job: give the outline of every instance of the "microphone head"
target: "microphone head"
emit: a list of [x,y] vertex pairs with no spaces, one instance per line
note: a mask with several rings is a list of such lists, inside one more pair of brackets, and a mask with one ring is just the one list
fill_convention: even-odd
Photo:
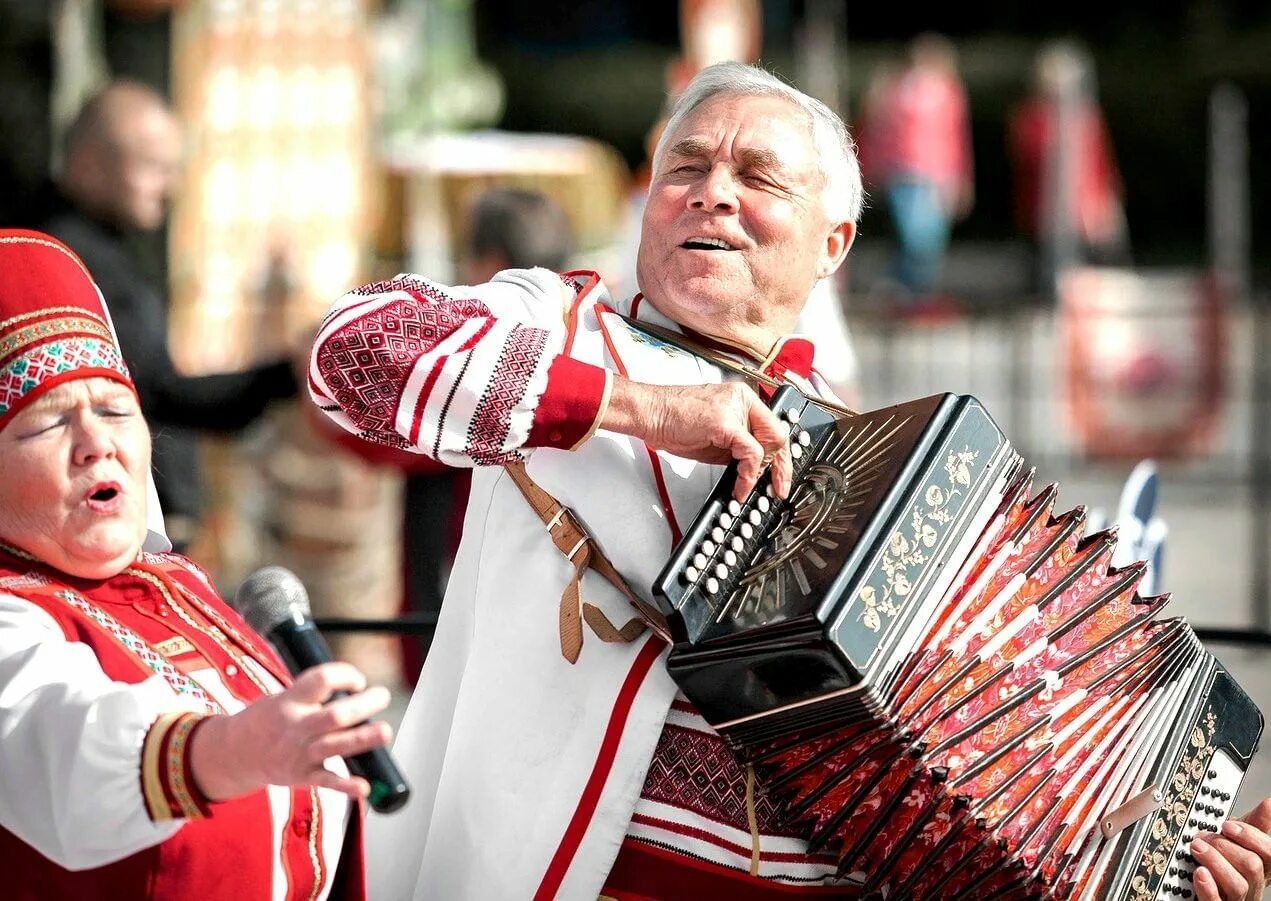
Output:
[[300,579],[288,569],[274,564],[256,570],[247,577],[235,593],[232,605],[254,630],[265,637],[275,628],[285,622],[308,618],[311,612],[306,590]]

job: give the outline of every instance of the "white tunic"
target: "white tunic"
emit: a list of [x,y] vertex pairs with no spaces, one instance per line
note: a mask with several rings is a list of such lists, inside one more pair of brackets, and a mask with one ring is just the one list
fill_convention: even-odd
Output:
[[[369,818],[367,847],[371,898],[596,898],[618,852],[676,689],[664,666],[665,645],[647,633],[630,644],[604,644],[589,633],[575,665],[562,658],[558,632],[558,605],[573,571],[513,482],[500,467],[475,470],[462,539],[431,650],[395,743],[395,755],[415,793],[409,805],[392,816]],[[575,513],[620,573],[645,598],[673,548],[673,536],[689,525],[723,469],[650,451],[636,438],[600,430],[574,450],[519,449],[532,479]],[[644,337],[601,306],[613,303],[597,279],[578,304],[556,274],[534,270],[499,275],[491,285],[443,289],[454,298],[476,298],[496,317],[514,317],[550,332],[546,353],[561,352],[645,383],[672,385],[720,382],[724,373],[705,360]],[[311,378],[315,401],[329,409],[336,394],[322,376],[323,344],[342,327],[341,311],[366,302],[368,290],[339,302],[319,337]],[[583,597],[620,625],[631,617],[630,605],[613,586],[589,570],[583,581]],[[619,311],[674,329],[650,304],[638,300],[617,304]],[[517,415],[533,416],[533,387],[512,418],[510,431],[529,432]],[[664,515],[659,476],[674,516]],[[460,447],[464,438],[442,439],[442,447]],[[405,408],[396,414],[399,424],[414,418]],[[446,462],[470,462],[455,453]],[[338,412],[333,418],[354,429]]]

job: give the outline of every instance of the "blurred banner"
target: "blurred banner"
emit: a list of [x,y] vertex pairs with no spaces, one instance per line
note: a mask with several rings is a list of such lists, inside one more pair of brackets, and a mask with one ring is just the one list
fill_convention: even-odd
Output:
[[1225,301],[1215,279],[1192,271],[1137,272],[1129,269],[1080,267],[1066,271],[1059,280],[1059,328],[1062,380],[1078,449],[1091,457],[1121,459],[1157,458],[1177,459],[1205,453],[1211,448],[1224,403],[1224,369],[1226,354]]
[[[171,221],[169,241],[173,356],[186,371],[199,374],[236,368],[257,360],[304,357],[310,336],[334,299],[367,279],[376,186],[367,4],[352,0],[189,0],[173,15],[173,101],[186,130],[186,162]],[[320,438],[295,404],[281,407],[244,442],[206,441],[211,508],[203,538],[193,551],[228,586],[262,562],[281,562],[296,570],[308,585],[316,615],[393,616],[400,605],[400,476],[368,465]],[[335,654],[360,666],[373,681],[396,681],[395,643],[383,636],[346,636],[336,640]]]
[[332,299],[361,277],[371,216],[372,133],[366,22],[362,5],[354,0],[273,0],[269,2],[200,1],[182,4],[173,20],[173,100],[187,130],[186,167],[172,217],[170,243],[174,356],[191,372],[208,372],[241,365],[248,359],[278,352],[320,319]]

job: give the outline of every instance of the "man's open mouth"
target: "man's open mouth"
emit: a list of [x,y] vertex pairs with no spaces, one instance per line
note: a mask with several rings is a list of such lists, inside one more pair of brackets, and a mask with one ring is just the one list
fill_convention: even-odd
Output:
[[684,242],[681,246],[687,249],[693,249],[713,251],[720,250],[734,250],[735,248],[723,239],[706,237],[692,237]]

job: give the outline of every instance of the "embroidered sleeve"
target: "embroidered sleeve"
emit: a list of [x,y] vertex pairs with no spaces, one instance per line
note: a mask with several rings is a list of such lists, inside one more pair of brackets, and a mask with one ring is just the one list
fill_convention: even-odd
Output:
[[357,289],[338,300],[317,335],[309,371],[309,390],[316,405],[341,427],[365,439],[424,454],[450,466],[497,465],[521,459],[534,447],[572,448],[590,436],[600,418],[608,395],[610,374],[605,370],[565,355],[567,313],[588,282],[539,270],[501,272],[489,285],[450,289],[410,274]]
[[199,819],[208,816],[210,802],[199,789],[191,773],[189,749],[190,740],[196,728],[206,719],[206,715],[187,712],[161,714],[150,727],[143,742],[140,773],[143,798],[151,820],[157,822],[175,819]]

